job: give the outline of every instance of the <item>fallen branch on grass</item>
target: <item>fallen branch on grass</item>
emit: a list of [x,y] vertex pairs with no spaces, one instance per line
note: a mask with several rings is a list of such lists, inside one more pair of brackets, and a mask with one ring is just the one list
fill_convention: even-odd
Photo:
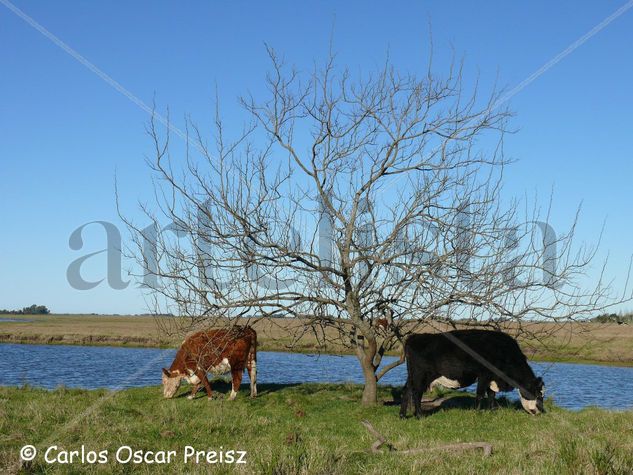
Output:
[[363,420],[361,422],[365,427],[377,440],[372,444],[371,449],[372,453],[381,453],[381,447],[385,446],[389,452],[394,452],[396,451],[401,454],[412,454],[426,452],[430,450],[439,450],[458,451],[482,449],[484,456],[490,456],[492,453],[492,445],[486,442],[476,442],[460,443],[414,449],[398,450],[381,434],[377,431],[369,421]]

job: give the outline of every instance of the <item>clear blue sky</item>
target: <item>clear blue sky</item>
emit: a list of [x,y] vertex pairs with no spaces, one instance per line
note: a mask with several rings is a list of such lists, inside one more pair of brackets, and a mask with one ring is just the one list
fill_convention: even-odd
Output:
[[[367,70],[382,62],[387,52],[399,69],[423,72],[428,52],[429,23],[432,27],[438,69],[449,61],[451,47],[466,59],[466,77],[488,85],[498,76],[502,85],[514,87],[623,5],[625,1],[447,2],[288,1],[142,2],[30,2],[14,0],[15,5],[142,100],[170,108],[177,125],[185,112],[204,125],[209,121],[216,84],[229,118],[241,122],[233,107],[236,96],[249,90],[257,95],[268,65],[263,44],[267,42],[303,70],[327,52],[331,28],[339,61],[353,69]],[[131,284],[127,290],[112,290],[104,283],[89,291],[73,290],[66,281],[66,269],[72,260],[105,247],[103,232],[97,227],[86,229],[83,250],[73,252],[67,243],[72,230],[89,221],[104,220],[119,224],[115,207],[114,178],[116,172],[125,208],[133,211],[136,201],[151,199],[151,181],[143,159],[152,149],[144,130],[147,114],[0,3],[0,307],[17,308],[35,303],[44,304],[57,312],[137,313],[146,310],[139,291]],[[507,188],[518,195],[537,192],[546,200],[554,187],[554,224],[563,228],[571,223],[577,204],[584,203],[578,242],[595,242],[604,220],[608,219],[600,257],[611,255],[610,273],[620,288],[633,247],[631,180],[633,173],[633,92],[633,12],[631,8],[514,96],[510,103],[519,133],[508,138],[505,152],[520,161],[507,171]],[[86,279],[97,280],[106,276],[102,255],[86,268]]]

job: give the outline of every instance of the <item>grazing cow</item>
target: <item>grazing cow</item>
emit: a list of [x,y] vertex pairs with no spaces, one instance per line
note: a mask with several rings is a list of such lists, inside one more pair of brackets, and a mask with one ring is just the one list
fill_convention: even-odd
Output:
[[256,384],[256,352],[257,338],[256,333],[252,328],[236,326],[227,329],[214,329],[197,332],[186,338],[177,353],[174,360],[169,369],[163,368],[162,380],[164,398],[173,398],[184,378],[192,385],[192,391],[188,399],[193,399],[202,382],[206,390],[208,398],[211,399],[211,386],[207,378],[207,373],[219,374],[232,373],[232,388],[229,399],[235,399],[240,386],[244,369],[248,369],[250,381],[251,397],[256,397],[257,393]]
[[409,401],[413,399],[416,418],[421,416],[421,399],[423,392],[439,385],[452,389],[467,387],[478,381],[476,405],[479,409],[483,398],[486,393],[492,406],[496,392],[510,391],[518,387],[523,408],[531,414],[543,413],[543,394],[544,386],[541,378],[535,376],[517,342],[510,336],[501,332],[485,330],[456,330],[439,334],[414,334],[408,337],[405,344],[405,353],[408,374],[407,381],[403,391],[400,416],[406,417]]

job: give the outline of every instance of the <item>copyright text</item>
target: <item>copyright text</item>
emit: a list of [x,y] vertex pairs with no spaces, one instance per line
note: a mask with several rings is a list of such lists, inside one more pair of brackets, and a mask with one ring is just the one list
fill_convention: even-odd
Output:
[[[91,450],[83,445],[79,448],[70,450],[54,445],[41,449],[39,455],[45,463],[65,465],[76,464],[84,464],[93,465],[113,462],[121,464],[158,464],[158,465],[175,463],[192,464],[246,464],[247,451],[220,448],[200,450],[188,445],[180,451],[174,450],[147,450],[124,445],[114,451],[104,450]],[[38,449],[32,445],[25,445],[20,450],[20,458],[24,461],[32,461],[38,457]]]

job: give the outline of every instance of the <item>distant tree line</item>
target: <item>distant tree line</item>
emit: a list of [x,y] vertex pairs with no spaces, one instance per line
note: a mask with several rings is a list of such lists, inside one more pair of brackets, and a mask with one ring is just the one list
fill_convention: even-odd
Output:
[[25,315],[48,314],[50,314],[50,310],[46,306],[33,304],[32,306],[22,308],[21,310],[10,310],[4,309],[0,310],[0,314]]
[[618,314],[614,313],[608,314],[604,313],[590,320],[597,323],[608,323],[629,324],[633,324],[633,313],[623,314]]

